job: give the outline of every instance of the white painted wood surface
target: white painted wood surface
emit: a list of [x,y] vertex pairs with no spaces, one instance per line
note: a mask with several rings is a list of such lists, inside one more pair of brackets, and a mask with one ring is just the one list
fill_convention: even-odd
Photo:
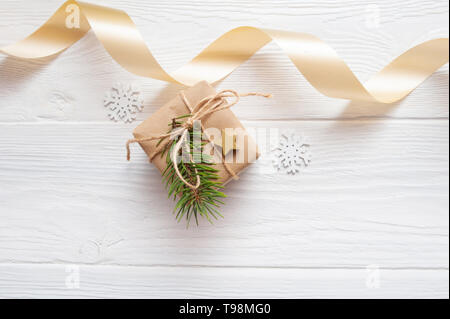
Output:
[[[275,45],[270,44],[223,82],[218,87],[273,92],[276,98],[268,101],[246,99],[234,111],[254,133],[264,128],[281,129],[291,128],[308,136],[312,144],[313,164],[297,177],[279,175],[270,168],[270,153],[264,156],[227,189],[229,197],[223,211],[225,218],[212,226],[206,224],[186,230],[183,224],[177,224],[170,213],[173,204],[167,200],[157,172],[136,146],[131,164],[125,161],[123,144],[136,124],[128,125],[110,122],[102,103],[103,95],[115,81],[132,82],[142,85],[146,108],[138,116],[138,121],[143,120],[177,92],[180,87],[130,75],[113,62],[93,36],[89,35],[55,59],[24,61],[0,56],[0,297],[181,297],[377,297],[448,298],[449,294],[449,170],[448,65],[442,68],[402,102],[390,106],[330,99],[313,90]],[[133,17],[149,46],[165,67],[172,70],[186,62],[220,34],[237,25],[252,25],[311,32],[330,43],[361,78],[366,79],[396,56],[418,42],[438,36],[448,36],[448,2],[431,0],[378,1],[369,6],[365,1],[169,1],[90,1],[124,9]],[[0,46],[19,40],[35,29],[60,5],[61,1],[0,0]],[[79,288],[66,285],[73,269],[79,272]],[[260,140],[262,148],[272,149]]]

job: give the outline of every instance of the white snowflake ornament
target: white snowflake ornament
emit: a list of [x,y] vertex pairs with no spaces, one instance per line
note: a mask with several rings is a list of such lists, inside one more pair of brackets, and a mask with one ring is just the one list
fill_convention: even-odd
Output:
[[104,102],[104,106],[109,109],[108,115],[111,120],[117,121],[122,120],[125,122],[133,122],[136,118],[136,113],[143,110],[143,100],[141,96],[140,92],[138,88],[132,85],[126,84],[118,83],[113,86],[111,90],[105,94]]
[[300,135],[291,132],[282,134],[278,146],[275,150],[274,157],[274,166],[280,171],[284,171],[289,174],[295,174],[299,172],[303,168],[309,166],[312,158],[310,150],[310,145],[304,136]]

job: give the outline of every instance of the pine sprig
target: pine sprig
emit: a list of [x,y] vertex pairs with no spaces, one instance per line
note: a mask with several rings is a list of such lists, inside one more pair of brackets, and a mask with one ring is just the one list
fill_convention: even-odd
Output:
[[[211,223],[219,217],[223,217],[218,210],[223,203],[221,199],[227,196],[221,190],[224,186],[218,181],[219,177],[210,156],[206,154],[202,154],[202,149],[206,142],[202,141],[200,149],[194,146],[194,138],[201,138],[201,132],[189,128],[189,141],[184,149],[185,155],[189,155],[193,158],[201,158],[201,162],[184,161],[185,156],[182,156],[178,164],[173,163],[170,155],[171,151],[178,141],[178,138],[174,139],[166,148],[162,153],[163,157],[165,153],[167,166],[163,174],[163,181],[168,191],[168,197],[177,202],[174,209],[174,213],[179,223],[185,217],[188,227],[193,216],[197,225],[200,217],[204,217]],[[200,186],[196,189],[192,189],[183,183],[176,173],[174,165],[178,165],[178,169],[185,180],[194,185],[196,184],[198,175],[200,179]],[[182,124],[177,120],[190,116],[186,115],[174,119],[169,125],[173,129]]]

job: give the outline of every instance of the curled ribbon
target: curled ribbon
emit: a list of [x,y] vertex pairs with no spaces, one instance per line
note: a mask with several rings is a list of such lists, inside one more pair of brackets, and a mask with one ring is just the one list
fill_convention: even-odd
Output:
[[[84,36],[91,28],[99,40],[114,60],[127,70],[137,75],[190,86],[202,80],[214,83],[224,78],[269,42],[275,41],[309,82],[321,93],[330,97],[391,103],[395,102],[405,97],[435,71],[448,62],[449,56],[449,38],[439,38],[424,42],[410,49],[398,57],[363,85],[345,63],[341,60],[333,49],[315,36],[308,34],[266,29],[244,26],[229,31],[216,40],[187,64],[171,74],[167,73],[158,63],[146,45],[131,18],[124,11],[71,0],[63,4],[47,22],[31,35],[18,43],[0,49],[5,54],[22,58],[39,58],[54,55],[66,49]],[[79,21],[67,24],[68,14],[76,9],[80,13]]]

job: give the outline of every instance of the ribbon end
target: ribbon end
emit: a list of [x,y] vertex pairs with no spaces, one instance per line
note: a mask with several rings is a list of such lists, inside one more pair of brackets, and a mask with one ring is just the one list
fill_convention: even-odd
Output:
[[126,154],[127,161],[130,161],[131,157],[131,155],[130,144],[135,142],[135,140],[128,140],[126,144],[126,146],[127,156]]

